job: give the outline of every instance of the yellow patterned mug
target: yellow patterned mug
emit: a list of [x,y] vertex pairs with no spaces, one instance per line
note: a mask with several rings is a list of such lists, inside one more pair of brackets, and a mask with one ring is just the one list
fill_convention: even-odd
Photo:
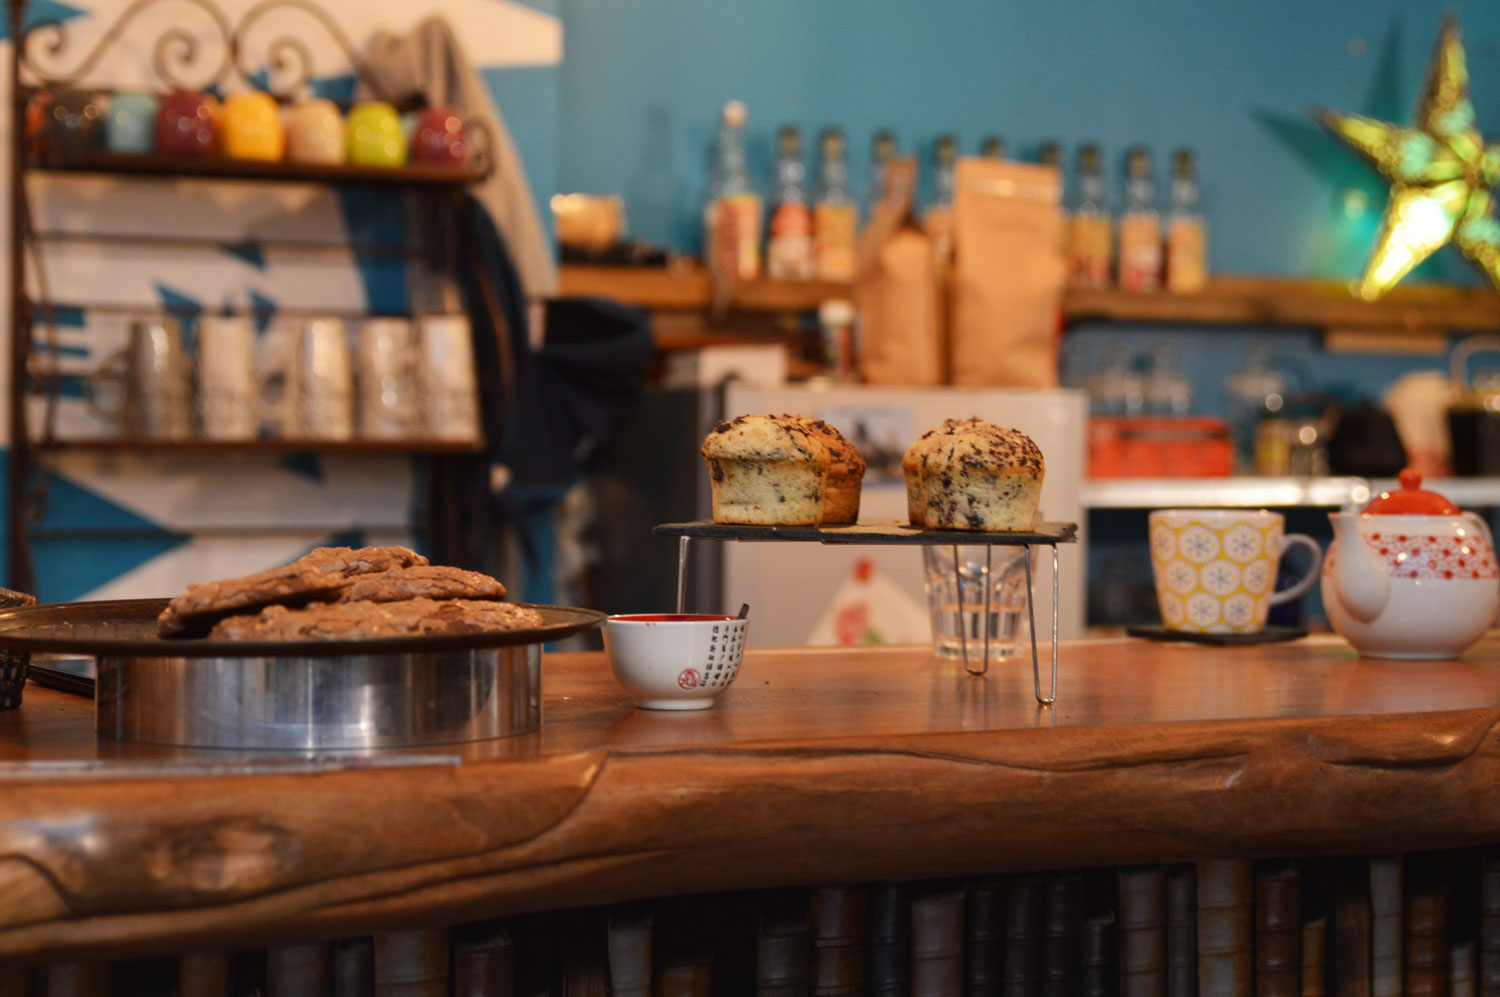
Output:
[[[1284,535],[1284,516],[1267,510],[1214,509],[1170,509],[1154,511],[1148,516],[1150,545],[1156,591],[1164,625],[1170,630],[1200,633],[1252,633],[1264,629],[1271,606],[1299,597],[1317,581],[1322,551],[1310,537],[1299,534]],[[1278,564],[1283,553],[1292,546],[1305,546],[1313,559],[1309,569],[1294,585],[1280,592],[1275,591]]]

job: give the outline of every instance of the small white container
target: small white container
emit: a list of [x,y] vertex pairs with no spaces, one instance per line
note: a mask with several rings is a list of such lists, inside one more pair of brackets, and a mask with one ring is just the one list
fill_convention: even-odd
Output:
[[641,708],[663,710],[697,710],[711,708],[714,697],[727,688],[738,674],[749,621],[725,615],[680,614],[628,614],[608,617],[604,630],[604,643],[615,678],[635,696]]

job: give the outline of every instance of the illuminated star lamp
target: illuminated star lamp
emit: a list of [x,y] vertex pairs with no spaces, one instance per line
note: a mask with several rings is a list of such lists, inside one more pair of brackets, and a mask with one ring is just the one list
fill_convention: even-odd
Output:
[[1362,116],[1324,110],[1313,111],[1314,117],[1330,132],[1364,158],[1391,183],[1390,195],[1371,256],[1353,291],[1366,300],[1376,300],[1450,239],[1500,292],[1500,224],[1494,216],[1492,187],[1500,180],[1500,144],[1486,146],[1475,125],[1466,61],[1456,20],[1451,15],[1445,19],[1418,106],[1416,126],[1405,127]]

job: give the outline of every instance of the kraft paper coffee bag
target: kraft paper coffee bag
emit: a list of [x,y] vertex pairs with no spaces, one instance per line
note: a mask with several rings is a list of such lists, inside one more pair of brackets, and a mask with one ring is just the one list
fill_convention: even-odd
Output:
[[1065,271],[1060,251],[1059,175],[1054,167],[966,157],[957,163],[954,214],[954,251],[949,358],[951,384],[971,386],[1050,387],[1057,385],[1056,333]]
[[935,273],[933,242],[912,220],[912,197],[916,174],[915,161],[906,158],[889,163],[885,193],[873,212],[859,246],[859,266],[854,289],[855,302],[860,318],[860,372],[864,381],[874,384],[929,385],[944,383],[941,303]]

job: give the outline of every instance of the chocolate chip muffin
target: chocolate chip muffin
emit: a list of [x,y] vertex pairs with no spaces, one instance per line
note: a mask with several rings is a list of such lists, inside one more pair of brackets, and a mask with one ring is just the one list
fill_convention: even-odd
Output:
[[822,421],[794,415],[745,415],[716,424],[701,448],[710,473],[713,514],[716,523],[764,525],[818,525],[852,523],[857,519],[865,461],[837,429]]
[[978,418],[964,420],[950,420],[920,437],[906,452],[902,465],[907,487],[909,520],[917,527],[994,532],[1036,530],[1044,467],[1042,452],[1030,438],[1016,430],[1000,427]]

